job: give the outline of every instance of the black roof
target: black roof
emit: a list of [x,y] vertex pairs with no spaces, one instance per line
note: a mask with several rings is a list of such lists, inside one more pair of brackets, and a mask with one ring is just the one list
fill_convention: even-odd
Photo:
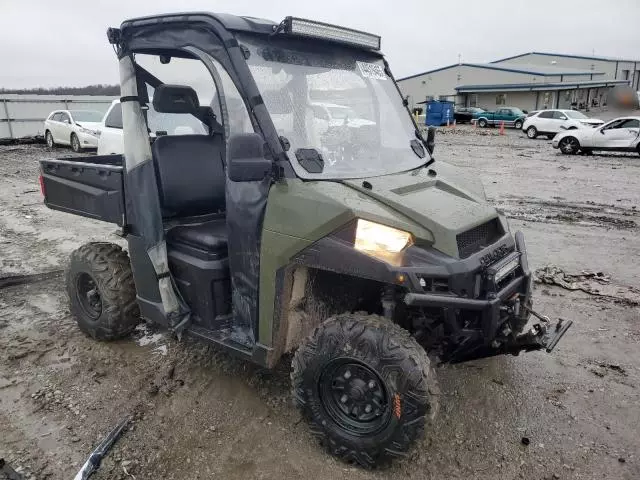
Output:
[[181,12],[141,17],[125,20],[121,25],[122,30],[133,27],[133,28],[155,24],[181,22],[205,22],[210,23],[213,21],[218,22],[223,27],[231,31],[241,31],[265,34],[269,34],[273,32],[279,24],[270,20],[251,17],[239,16],[222,13],[200,12]]

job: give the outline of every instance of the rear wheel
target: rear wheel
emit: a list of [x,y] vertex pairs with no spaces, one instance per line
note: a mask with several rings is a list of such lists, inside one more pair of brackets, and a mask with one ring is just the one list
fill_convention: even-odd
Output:
[[70,142],[72,150],[77,153],[81,153],[82,149],[79,139],[75,133],[72,133],[70,138]]
[[482,128],[486,128],[488,124],[486,119],[483,118],[483,119],[478,120],[478,126]]
[[312,432],[329,452],[343,460],[371,468],[407,454],[412,444],[423,435],[427,414],[435,414],[438,395],[435,376],[425,351],[406,330],[379,316],[362,314],[344,314],[333,317],[320,325],[298,350],[293,360],[292,377],[294,401],[310,425]]
[[50,131],[47,130],[45,134],[45,138],[48,148],[53,148],[55,145],[55,143],[52,135]]
[[577,154],[580,148],[580,145],[578,141],[575,137],[569,136],[561,139],[558,145],[560,150],[564,154]]
[[537,137],[538,133],[538,132],[535,126],[530,126],[526,131],[527,137],[531,139],[535,139]]
[[70,309],[82,331],[97,340],[115,340],[128,335],[140,321],[138,306],[136,300],[136,291],[128,255],[117,245],[105,242],[84,244],[72,253],[66,277],[66,286],[70,301]]
[[520,129],[521,129],[523,125],[523,121],[521,120],[516,120],[514,123],[514,127],[519,130]]

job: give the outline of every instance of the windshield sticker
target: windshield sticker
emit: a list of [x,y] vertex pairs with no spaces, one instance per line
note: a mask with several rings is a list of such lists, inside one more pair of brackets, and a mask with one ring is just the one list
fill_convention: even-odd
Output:
[[373,63],[369,63],[358,61],[357,60],[357,64],[363,77],[381,80],[386,80],[387,77],[384,71],[384,67],[381,65]]

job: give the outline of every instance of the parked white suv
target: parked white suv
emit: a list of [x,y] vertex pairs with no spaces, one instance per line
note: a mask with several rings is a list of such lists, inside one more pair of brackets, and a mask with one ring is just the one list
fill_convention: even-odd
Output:
[[538,111],[526,118],[522,128],[529,138],[533,139],[540,135],[546,135],[550,140],[558,133],[573,129],[588,127],[595,127],[604,124],[604,120],[590,118],[580,112],[573,110],[553,109],[555,110],[544,110]]
[[44,123],[45,140],[49,148],[59,145],[70,145],[74,152],[79,152],[86,148],[96,148],[98,143],[99,128],[101,127],[102,113],[97,111],[83,110],[58,110],[50,113]]

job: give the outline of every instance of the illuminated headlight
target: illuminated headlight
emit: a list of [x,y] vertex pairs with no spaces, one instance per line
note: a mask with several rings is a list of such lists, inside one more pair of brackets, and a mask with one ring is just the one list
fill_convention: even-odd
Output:
[[496,272],[494,276],[494,280],[496,284],[497,284],[516,269],[520,264],[520,255],[518,254],[511,259],[499,268]]
[[360,31],[294,17],[286,17],[284,21],[285,32],[293,34],[319,38],[378,50],[380,49],[381,38],[376,35]]
[[357,224],[355,242],[355,248],[360,251],[394,265],[399,265],[402,259],[402,253],[405,248],[412,244],[413,238],[410,233],[390,227],[358,218]]

